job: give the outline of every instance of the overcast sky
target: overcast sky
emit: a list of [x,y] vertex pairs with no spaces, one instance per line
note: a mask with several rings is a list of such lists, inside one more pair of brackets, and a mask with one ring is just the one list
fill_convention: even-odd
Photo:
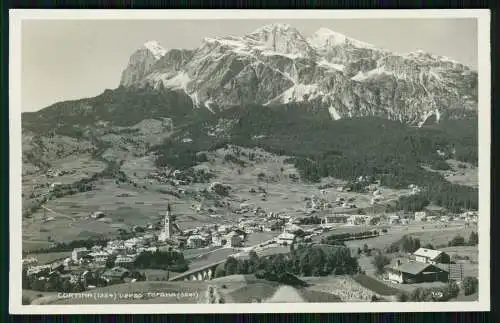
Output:
[[132,21],[116,20],[25,20],[22,25],[22,111],[35,111],[59,101],[95,96],[107,89],[112,89],[118,86],[122,70],[126,67],[130,55],[145,42],[149,40],[157,40],[164,48],[195,48],[199,46],[203,38],[230,35],[242,35],[252,31],[263,25],[278,22],[291,24],[308,37],[321,27],[325,27],[382,48],[401,53],[411,52],[420,49],[432,53],[449,57],[477,69],[477,19],[414,19],[348,19],[312,20],[173,20],[136,20]]

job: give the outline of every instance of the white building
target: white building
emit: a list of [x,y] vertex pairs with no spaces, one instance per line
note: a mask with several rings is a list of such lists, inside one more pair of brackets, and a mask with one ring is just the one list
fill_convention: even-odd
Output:
[[219,233],[223,234],[227,233],[231,231],[231,228],[230,227],[225,225],[221,225],[217,230]]
[[220,247],[221,245],[222,247],[222,240],[223,240],[221,235],[218,233],[214,233],[212,236],[212,245]]
[[115,266],[120,266],[125,267],[129,266],[135,261],[136,257],[136,255],[129,255],[125,256],[118,256],[115,261]]
[[433,264],[444,263],[449,263],[450,259],[449,255],[442,251],[424,248],[420,248],[412,254],[414,255],[417,262]]
[[80,259],[84,256],[88,255],[91,252],[85,247],[81,248],[77,248],[73,249],[71,259],[76,262],[80,261]]
[[41,265],[39,266],[34,266],[27,269],[27,275],[31,275],[41,273],[39,272],[51,270],[51,265]]
[[109,254],[105,252],[101,251],[97,251],[99,252],[93,252],[89,254],[93,259],[94,262],[99,263],[104,263],[108,260],[109,256]]
[[366,222],[366,217],[363,215],[353,214],[355,215],[350,215],[347,219],[347,224],[352,225],[360,225]]
[[158,238],[159,241],[165,241],[170,239],[173,232],[173,226],[172,219],[170,211],[170,206],[169,206],[166,213],[164,220],[164,224],[163,229]]
[[400,217],[397,215],[393,215],[389,217],[389,224],[399,224],[400,222]]
[[420,222],[425,220],[427,216],[427,212],[423,211],[419,211],[421,212],[416,212],[414,213],[415,221],[416,221]]
[[205,243],[205,239],[200,235],[191,235],[187,240],[187,246],[190,248],[199,248],[203,247]]
[[28,257],[30,258],[26,258],[22,260],[22,264],[23,266],[26,265],[33,265],[39,262],[38,261],[35,257]]
[[296,237],[294,234],[286,232],[282,232],[277,238],[277,242],[280,244],[285,245],[291,245],[295,243]]

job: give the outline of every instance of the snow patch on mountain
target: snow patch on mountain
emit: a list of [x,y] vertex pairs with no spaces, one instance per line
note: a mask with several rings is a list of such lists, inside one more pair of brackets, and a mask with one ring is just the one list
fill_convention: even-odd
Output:
[[286,90],[283,94],[280,95],[280,100],[282,103],[297,102],[301,102],[313,99],[323,94],[319,89],[317,84],[297,84]]
[[189,76],[185,72],[181,72],[169,79],[163,81],[164,86],[169,88],[176,89],[181,89],[186,90],[188,84],[191,80]]
[[355,47],[362,48],[366,48],[373,49],[374,47],[373,45],[360,41],[350,38],[340,33],[335,32],[327,28],[320,28],[307,40],[313,47],[322,49],[328,47],[348,45]]
[[162,58],[167,52],[167,50],[160,45],[158,41],[156,41],[152,40],[145,43],[144,43],[143,47],[147,49],[152,53],[156,60],[158,60]]
[[205,107],[212,113],[215,114],[215,113],[211,106],[214,102],[210,97],[208,100],[204,102]]
[[331,69],[337,70],[338,71],[342,71],[345,69],[345,65],[341,64],[339,64],[331,63],[323,59],[324,60],[319,61],[318,64],[319,66],[324,67]]
[[355,81],[362,82],[370,78],[381,75],[395,75],[392,71],[388,71],[384,66],[381,66],[366,72],[359,71],[356,75],[351,78],[351,79]]
[[337,120],[341,119],[341,117],[337,110],[332,106],[331,105],[328,109],[330,115],[333,120]]

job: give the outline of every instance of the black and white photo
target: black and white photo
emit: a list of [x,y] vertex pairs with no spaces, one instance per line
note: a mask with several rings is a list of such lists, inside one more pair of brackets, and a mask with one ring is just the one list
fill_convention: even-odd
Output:
[[480,10],[342,11],[205,11],[15,10],[11,12],[10,99],[11,311],[22,313],[118,313],[277,312],[334,312],[487,310],[489,306],[489,191],[490,111],[489,12]]

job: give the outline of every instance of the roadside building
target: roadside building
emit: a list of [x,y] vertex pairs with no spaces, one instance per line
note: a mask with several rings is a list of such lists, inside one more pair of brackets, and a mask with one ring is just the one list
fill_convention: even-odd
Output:
[[400,217],[397,215],[393,215],[389,217],[389,224],[392,225],[399,224],[400,222]]
[[390,266],[386,267],[387,278],[391,281],[398,283],[406,284],[426,282],[437,282],[439,281],[444,282],[448,281],[449,273],[445,270],[438,267],[432,264],[417,262],[413,262],[399,263],[394,266]]
[[450,261],[450,256],[446,253],[442,251],[424,248],[420,248],[414,252],[413,255],[415,259],[417,262],[433,264],[448,264]]
[[214,233],[212,236],[212,245],[219,247],[222,246],[222,236],[218,233]]

